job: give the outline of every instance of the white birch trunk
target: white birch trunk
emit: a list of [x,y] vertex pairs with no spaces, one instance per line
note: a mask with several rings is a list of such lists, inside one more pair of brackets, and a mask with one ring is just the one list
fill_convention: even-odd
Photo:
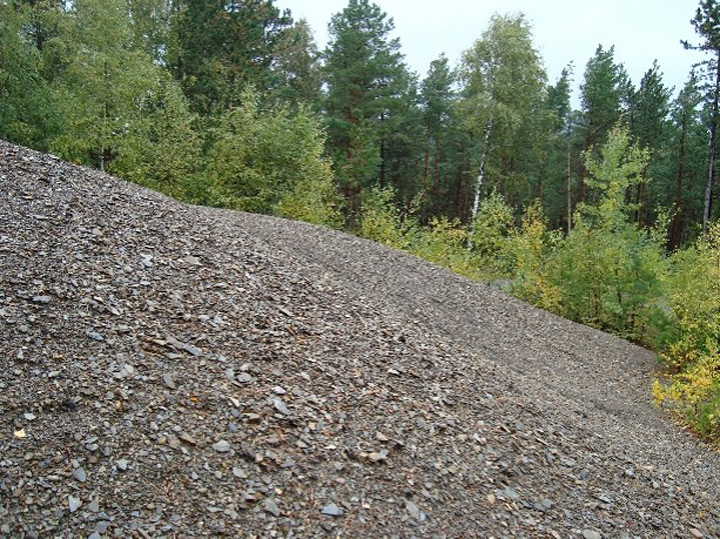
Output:
[[479,208],[480,198],[485,177],[485,171],[488,154],[488,150],[489,140],[493,123],[492,117],[486,127],[484,132],[483,147],[478,175],[476,180],[474,198],[471,218],[473,224],[476,218]]

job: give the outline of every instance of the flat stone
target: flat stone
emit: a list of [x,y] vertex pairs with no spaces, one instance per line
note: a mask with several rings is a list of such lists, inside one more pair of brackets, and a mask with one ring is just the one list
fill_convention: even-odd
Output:
[[419,522],[423,522],[426,518],[426,516],[415,503],[410,500],[406,500],[406,509],[413,518]]
[[283,414],[287,416],[291,415],[291,413],[284,402],[281,398],[278,397],[273,399],[273,404],[276,410]]
[[162,376],[162,380],[165,386],[174,391],[177,387],[175,383],[174,378],[170,373],[164,373]]
[[73,478],[80,482],[85,482],[87,479],[87,475],[84,469],[82,468],[78,468],[74,470],[73,474]]
[[270,513],[276,517],[280,516],[281,512],[275,500],[269,498],[264,500],[263,505],[265,511]]
[[322,513],[329,516],[338,517],[344,514],[343,510],[334,503],[326,504],[322,509]]
[[86,334],[87,337],[93,340],[95,340],[99,342],[103,342],[105,339],[101,334],[95,331],[87,331]]
[[225,440],[220,440],[212,445],[212,447],[215,451],[224,453],[225,452],[229,452],[231,448],[231,447],[230,443]]
[[82,505],[82,501],[78,498],[74,497],[70,494],[68,497],[68,503],[70,512],[73,513],[79,509]]

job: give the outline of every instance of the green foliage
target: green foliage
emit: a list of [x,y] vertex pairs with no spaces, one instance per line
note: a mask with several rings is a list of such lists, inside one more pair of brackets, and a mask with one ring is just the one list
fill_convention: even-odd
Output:
[[556,248],[549,264],[549,282],[560,291],[559,312],[566,317],[638,341],[650,343],[653,337],[651,327],[659,312],[658,304],[665,268],[661,235],[642,230],[629,220],[635,206],[626,202],[625,195],[629,187],[643,180],[641,173],[646,166],[647,154],[630,143],[627,131],[617,127],[610,135],[597,160],[589,154],[586,165],[591,175],[587,182],[600,193],[600,199],[595,206],[583,206],[576,218],[576,226]]
[[551,115],[545,104],[547,77],[539,54],[533,45],[530,25],[523,15],[501,16],[495,15],[481,38],[464,54],[461,71],[463,98],[458,104],[459,111],[465,122],[466,129],[473,134],[479,149],[475,168],[485,172],[482,184],[475,188],[484,190],[480,195],[496,190],[507,197],[513,205],[522,206],[537,195],[538,174],[542,158],[541,145],[551,126]]
[[358,232],[360,236],[395,248],[408,250],[412,243],[409,232],[413,225],[411,221],[404,223],[394,203],[395,193],[392,188],[381,188],[377,187],[368,191],[364,194],[362,206],[362,215]]
[[671,318],[677,333],[661,355],[670,369],[664,384],[659,380],[654,384],[655,395],[660,401],[669,400],[677,411],[701,434],[720,441],[720,224],[716,223],[710,230],[707,238],[701,239],[694,245],[676,253],[673,257],[668,300]]
[[71,161],[122,174],[123,168],[114,168],[114,161],[142,143],[136,140],[143,117],[144,102],[160,83],[160,70],[147,54],[132,49],[133,36],[125,2],[121,0],[77,0],[74,4],[75,11],[62,38],[68,56],[66,67],[58,81],[58,102],[64,124],[63,132],[51,142],[52,149]]
[[399,41],[390,37],[395,25],[377,5],[366,0],[350,0],[346,8],[332,16],[329,27],[330,42],[324,54],[325,64],[324,74],[327,91],[325,106],[328,124],[328,146],[340,188],[347,200],[348,226],[354,226],[359,214],[363,190],[376,186],[385,187],[392,186],[408,201],[415,195],[413,187],[407,185],[416,182],[419,174],[415,157],[420,150],[419,143],[421,136],[415,103],[414,80],[403,63]]
[[337,225],[337,198],[334,193],[332,173],[329,164],[323,156],[324,138],[317,120],[302,108],[295,113],[284,107],[262,109],[254,93],[245,92],[240,106],[231,109],[220,118],[219,125],[211,130],[212,143],[209,151],[207,197],[219,205],[260,213],[278,213],[295,218],[301,218],[330,225]]
[[599,44],[594,55],[587,63],[583,83],[581,87],[582,113],[582,129],[584,140],[584,147],[587,151],[592,147],[599,148],[605,141],[608,134],[619,120],[622,112],[622,104],[627,88],[628,78],[623,65],[615,62],[614,47],[605,49]]
[[202,140],[196,126],[197,118],[189,112],[187,103],[178,84],[164,73],[156,87],[147,93],[142,102],[141,117],[134,127],[134,135],[130,137],[124,150],[113,163],[112,170],[125,178],[146,186],[163,191],[178,198],[186,198],[185,189],[190,188],[189,184],[197,180],[196,176],[201,158]]
[[527,208],[520,228],[512,231],[509,249],[514,263],[514,277],[510,290],[513,295],[546,310],[556,312],[560,311],[561,295],[559,288],[550,281],[547,265],[552,258],[552,250],[559,241],[559,236],[550,233],[542,211],[542,207],[538,199]]
[[315,109],[320,109],[322,94],[321,90],[322,78],[319,52],[308,23],[303,19],[295,23],[289,28],[284,31],[277,42],[273,56],[273,72],[278,84],[273,95],[280,101],[292,103],[303,103]]
[[281,13],[271,0],[241,0],[237,1],[201,0],[178,0],[177,5],[178,13],[174,25],[174,37],[168,59],[171,69],[181,83],[194,111],[203,114],[220,114],[229,107],[238,105],[240,89],[250,85],[259,88],[273,88],[275,83],[271,69],[274,51],[283,34],[292,21],[288,13]]
[[[2,2],[0,6],[0,137],[10,141],[40,149],[47,149],[48,142],[58,128],[59,120],[56,113],[54,96],[48,83],[42,78],[41,69],[42,54],[31,42],[23,39],[23,32],[34,28],[31,23],[33,19],[31,11],[16,9],[13,4]],[[40,39],[40,29],[36,37]]]
[[469,242],[473,253],[478,257],[482,266],[488,271],[501,276],[506,276],[512,273],[512,262],[510,250],[511,236],[514,226],[514,219],[513,210],[497,192],[494,192],[481,201],[477,215],[471,226]]
[[412,253],[466,277],[477,280],[494,278],[493,275],[485,270],[479,257],[467,248],[469,236],[468,230],[456,220],[451,221],[445,217],[439,218],[432,217],[428,225],[419,229],[414,243],[411,249]]

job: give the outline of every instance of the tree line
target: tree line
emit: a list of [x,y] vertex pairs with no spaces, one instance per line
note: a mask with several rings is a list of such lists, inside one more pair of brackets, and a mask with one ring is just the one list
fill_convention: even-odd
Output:
[[[599,45],[582,70],[570,65],[551,83],[524,15],[495,15],[456,66],[441,54],[422,77],[407,68],[391,17],[370,0],[352,0],[329,20],[329,45],[320,51],[308,24],[267,0],[0,0],[0,137],[103,170],[191,202],[279,215],[348,230],[405,249],[472,277],[509,279],[511,292],[541,307],[664,350],[668,378],[656,387],[657,398],[674,401],[700,432],[720,437],[720,419],[713,419],[720,404],[720,330],[696,319],[718,320],[720,294],[699,298],[698,290],[714,294],[718,240],[716,200],[718,99],[720,92],[720,9],[715,0],[702,0],[687,29],[697,35],[684,46],[706,51],[707,62],[689,68],[687,81],[676,93],[664,83],[661,67],[655,61],[635,86],[611,46]],[[572,108],[571,87],[580,80],[580,109]]]

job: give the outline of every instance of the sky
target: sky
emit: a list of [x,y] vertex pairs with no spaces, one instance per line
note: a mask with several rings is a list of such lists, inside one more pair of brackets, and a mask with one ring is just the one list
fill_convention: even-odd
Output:
[[[666,85],[679,90],[687,80],[692,64],[703,58],[702,53],[685,50],[679,40],[699,41],[690,22],[699,4],[699,0],[606,0],[591,2],[566,0],[374,0],[395,22],[395,37],[399,37],[407,65],[422,77],[426,75],[430,62],[444,52],[455,66],[464,51],[483,35],[493,14],[523,13],[532,26],[535,46],[542,56],[550,84],[554,83],[571,60],[574,65],[574,84],[576,88],[581,84],[586,64],[600,43],[606,48],[615,45],[615,61],[623,63],[635,86],[657,58]],[[305,18],[313,30],[319,46],[323,49],[328,40],[327,25],[332,14],[339,12],[347,5],[348,0],[275,0],[276,7],[291,10],[294,19]],[[576,91],[573,101],[576,107],[579,99]]]

